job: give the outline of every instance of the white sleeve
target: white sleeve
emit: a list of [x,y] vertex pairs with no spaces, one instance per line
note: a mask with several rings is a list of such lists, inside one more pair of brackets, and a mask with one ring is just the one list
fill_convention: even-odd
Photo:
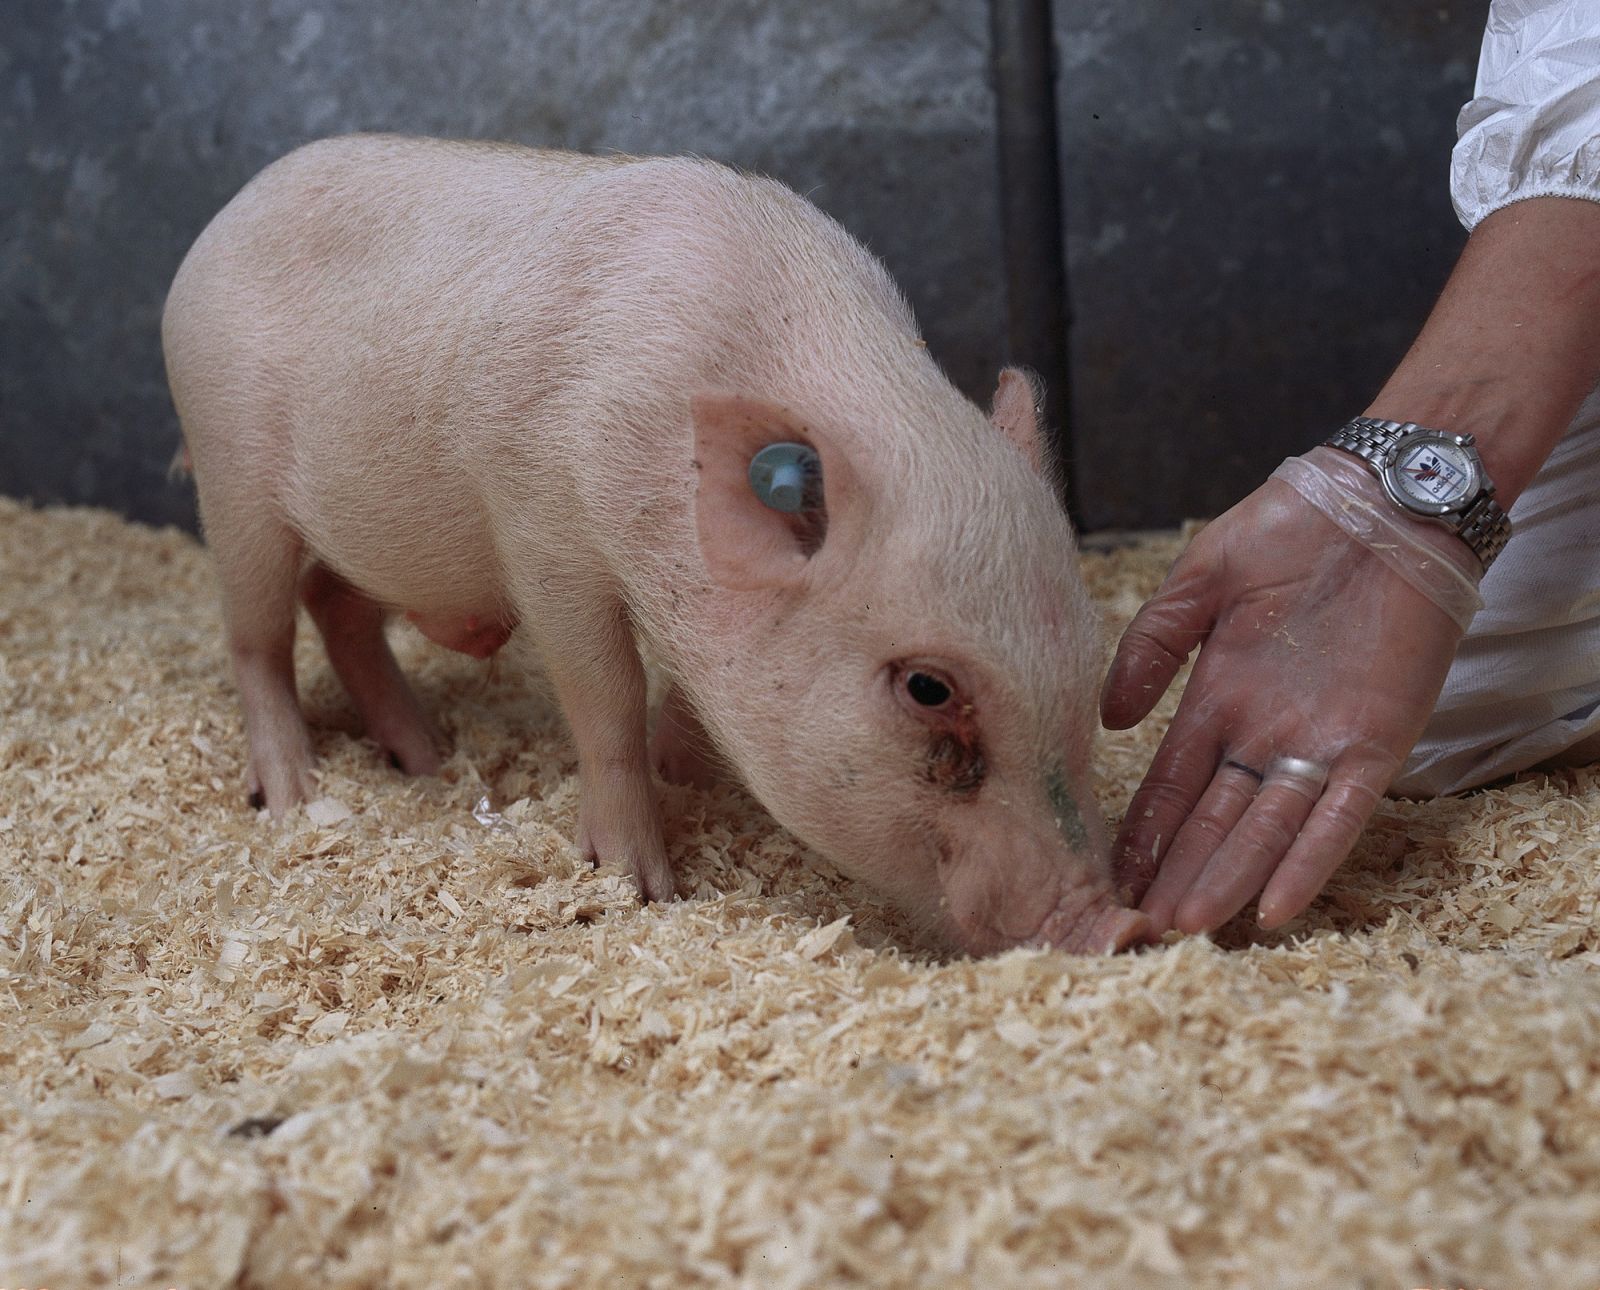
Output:
[[1600,201],[1600,0],[1492,0],[1479,63],[1474,98],[1459,112],[1458,139],[1451,162],[1451,192],[1457,214],[1468,231],[1491,212],[1514,202],[1540,196],[1568,196]]

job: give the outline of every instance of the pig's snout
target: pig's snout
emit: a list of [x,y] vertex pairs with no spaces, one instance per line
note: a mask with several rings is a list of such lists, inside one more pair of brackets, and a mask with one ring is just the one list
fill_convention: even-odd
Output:
[[1153,928],[1145,913],[1119,905],[1108,895],[1102,902],[1085,908],[1062,908],[1049,915],[1031,944],[1061,949],[1070,953],[1109,954],[1152,940]]
[[1144,914],[1119,904],[1109,872],[1101,828],[1093,827],[1078,837],[1084,846],[1067,845],[1057,832],[1031,828],[1022,821],[973,820],[974,829],[963,838],[950,840],[939,868],[945,907],[954,939],[970,954],[984,955],[1021,945],[1057,948],[1069,953],[1108,954],[1151,939],[1152,928]]

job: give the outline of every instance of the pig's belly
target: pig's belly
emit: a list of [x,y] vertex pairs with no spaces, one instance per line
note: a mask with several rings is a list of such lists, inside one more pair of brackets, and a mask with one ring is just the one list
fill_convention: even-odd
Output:
[[466,613],[440,614],[414,610],[405,612],[405,617],[426,637],[435,643],[478,659],[488,659],[506,643],[518,623],[515,615],[504,613]]
[[[496,580],[472,576],[463,568],[463,576],[445,583],[430,577],[402,577],[384,576],[386,570],[376,569],[340,575],[370,598],[403,617],[431,642],[478,659],[487,659],[505,645],[520,620],[503,599]],[[487,564],[478,568],[493,568],[492,556]]]
[[413,507],[381,516],[369,512],[360,502],[340,508],[315,507],[310,514],[294,517],[307,543],[308,555],[367,597],[408,620],[430,641],[477,658],[489,658],[507,642],[518,621],[505,596],[498,557],[486,524],[467,523],[468,507],[451,506],[430,515],[432,507],[424,500]]

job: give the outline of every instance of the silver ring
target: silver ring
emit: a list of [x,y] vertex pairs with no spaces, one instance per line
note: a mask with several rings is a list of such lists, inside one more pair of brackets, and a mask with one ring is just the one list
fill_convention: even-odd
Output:
[[1273,759],[1267,766],[1264,782],[1283,785],[1303,792],[1312,797],[1318,796],[1327,782],[1328,770],[1324,764],[1305,758],[1285,756]]

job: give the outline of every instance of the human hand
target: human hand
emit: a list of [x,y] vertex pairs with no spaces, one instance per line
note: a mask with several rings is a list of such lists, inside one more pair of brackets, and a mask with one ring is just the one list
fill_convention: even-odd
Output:
[[1347,854],[1427,722],[1464,629],[1478,605],[1476,585],[1482,571],[1464,543],[1441,527],[1405,518],[1382,494],[1378,481],[1358,463],[1331,448],[1289,461],[1254,493],[1202,531],[1124,633],[1102,692],[1102,720],[1109,729],[1126,729],[1146,717],[1197,644],[1201,651],[1171,726],[1128,809],[1113,853],[1119,883],[1129,888],[1158,933],[1174,926],[1187,933],[1215,929],[1258,894],[1261,926],[1277,927],[1305,909]]

